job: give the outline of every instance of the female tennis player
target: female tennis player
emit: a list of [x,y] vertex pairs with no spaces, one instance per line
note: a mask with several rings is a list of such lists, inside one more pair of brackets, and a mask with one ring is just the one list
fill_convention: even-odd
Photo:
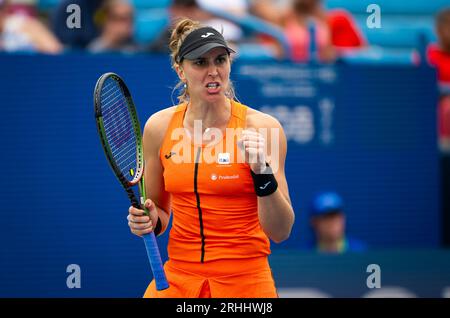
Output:
[[170,39],[172,66],[178,75],[183,88],[179,97],[180,104],[160,111],[151,116],[145,125],[143,137],[146,189],[147,199],[144,205],[150,210],[150,218],[144,215],[144,210],[129,207],[128,221],[132,232],[139,236],[154,231],[157,236],[165,231],[172,211],[173,218],[168,247],[169,259],[164,266],[170,287],[162,291],[157,291],[153,280],[146,290],[144,297],[214,297],[265,298],[278,297],[268,260],[270,252],[270,239],[277,243],[287,239],[290,234],[294,219],[284,168],[287,147],[286,138],[280,123],[272,117],[235,101],[230,77],[231,60],[229,54],[234,53],[217,30],[203,26],[195,21],[184,19],[175,26]]

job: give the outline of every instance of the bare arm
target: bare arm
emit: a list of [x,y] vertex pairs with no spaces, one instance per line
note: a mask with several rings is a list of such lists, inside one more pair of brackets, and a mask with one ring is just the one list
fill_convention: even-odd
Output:
[[159,156],[159,151],[164,135],[161,134],[161,125],[162,121],[156,115],[155,118],[150,118],[145,125],[143,137],[145,168],[144,174],[146,185],[146,197],[154,202],[160,219],[161,221],[162,229],[161,233],[164,232],[168,224],[170,216],[170,194],[165,191],[165,186],[163,176],[163,168]]
[[163,176],[163,168],[159,156],[159,150],[163,140],[169,118],[170,112],[166,110],[153,114],[147,122],[144,129],[143,137],[145,168],[144,175],[146,186],[146,198],[147,196],[146,207],[149,209],[151,222],[144,214],[142,210],[130,207],[130,214],[128,218],[130,227],[132,232],[137,235],[141,235],[149,233],[154,230],[159,217],[161,224],[161,234],[166,230],[169,220],[171,211],[170,206],[170,194],[165,191],[165,186]]
[[[268,163],[274,168],[274,176],[278,183],[278,187],[276,191],[268,196],[258,197],[258,212],[260,224],[268,237],[277,243],[284,241],[289,237],[294,221],[295,217],[289,194],[288,186],[285,175],[285,161],[287,150],[286,136],[280,123],[272,117],[258,112],[248,122],[250,128],[264,128],[268,129],[267,140],[267,152],[265,147],[259,149],[267,154],[263,157],[265,161],[272,161]],[[260,168],[257,164],[249,165],[256,174]],[[272,160],[267,160],[268,154],[271,154]],[[271,134],[272,129],[279,133]],[[271,140],[276,137],[278,140]],[[265,164],[265,162],[260,162],[260,164]]]

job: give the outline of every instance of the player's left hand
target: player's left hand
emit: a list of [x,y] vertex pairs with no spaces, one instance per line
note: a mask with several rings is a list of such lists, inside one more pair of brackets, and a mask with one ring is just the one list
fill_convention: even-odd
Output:
[[241,137],[238,143],[245,155],[245,162],[248,163],[252,171],[256,174],[260,174],[265,170],[266,166],[266,149],[265,147],[266,143],[265,139],[262,134],[251,130],[243,130]]

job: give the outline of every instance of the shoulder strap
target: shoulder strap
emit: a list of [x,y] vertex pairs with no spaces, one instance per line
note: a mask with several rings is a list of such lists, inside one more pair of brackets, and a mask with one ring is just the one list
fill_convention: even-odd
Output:
[[182,103],[178,105],[174,112],[170,121],[169,122],[163,141],[160,148],[160,156],[162,150],[165,151],[164,147],[169,147],[169,149],[172,147],[171,142],[172,131],[177,128],[182,127],[182,124],[185,112],[187,107],[187,103]]
[[233,121],[230,126],[234,127],[235,128],[241,128],[245,129],[246,125],[246,119],[247,111],[248,107],[236,101],[232,100],[231,102],[232,120]]

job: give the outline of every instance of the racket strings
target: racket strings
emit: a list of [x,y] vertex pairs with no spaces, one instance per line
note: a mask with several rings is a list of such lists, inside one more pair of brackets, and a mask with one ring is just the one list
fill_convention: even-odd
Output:
[[102,88],[101,95],[102,115],[104,124],[105,134],[115,162],[123,175],[130,181],[132,180],[137,167],[137,142],[134,131],[133,120],[128,109],[128,101],[123,92],[119,84],[113,79],[109,78],[105,82]]

